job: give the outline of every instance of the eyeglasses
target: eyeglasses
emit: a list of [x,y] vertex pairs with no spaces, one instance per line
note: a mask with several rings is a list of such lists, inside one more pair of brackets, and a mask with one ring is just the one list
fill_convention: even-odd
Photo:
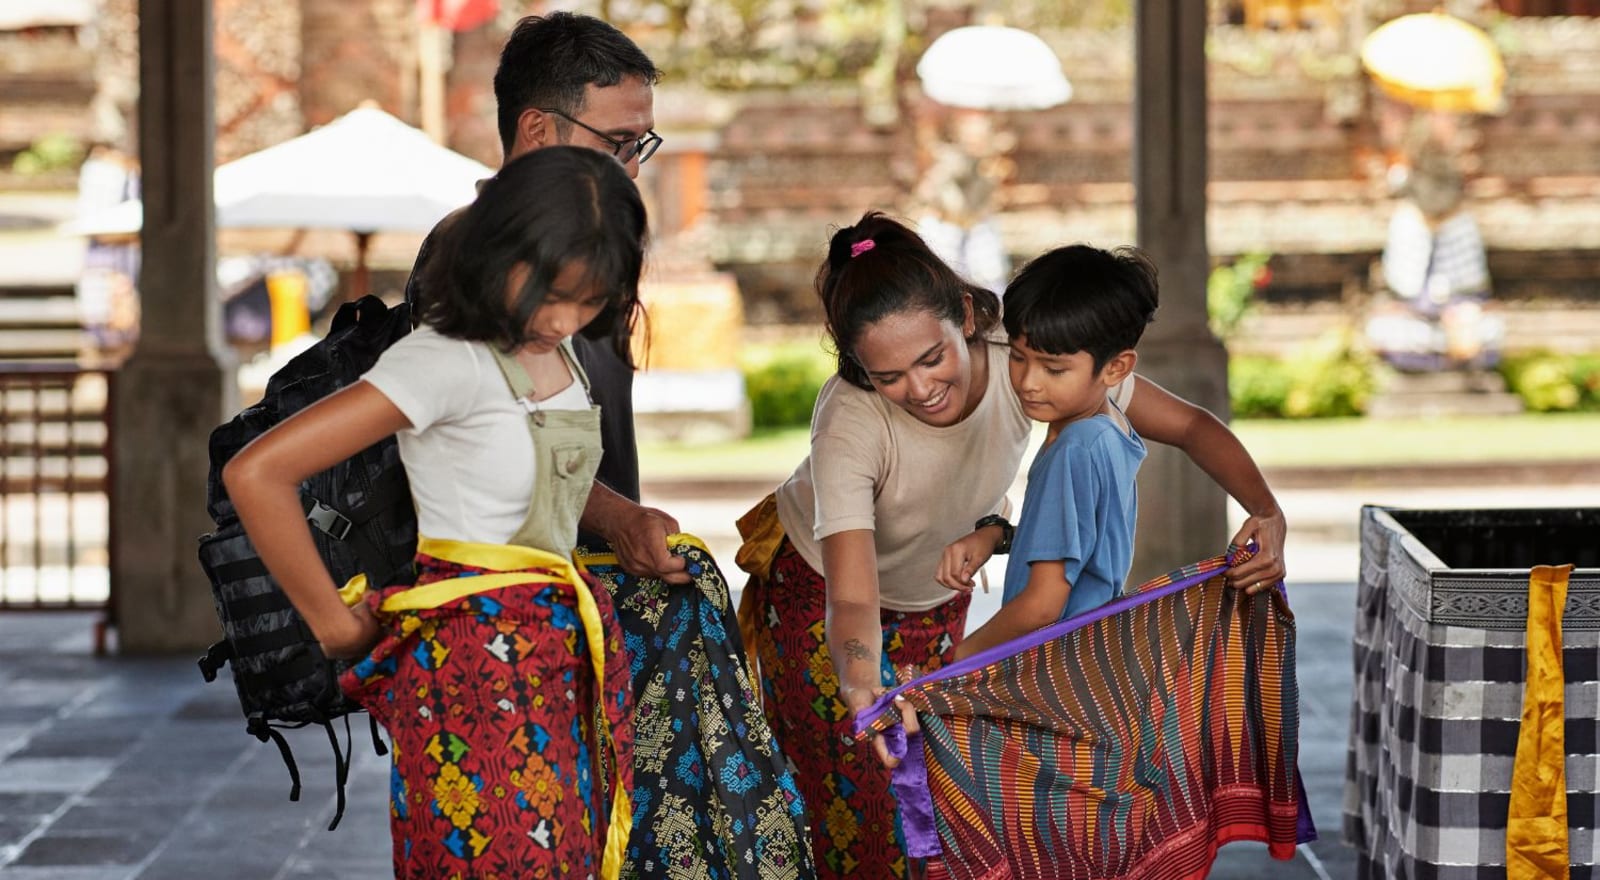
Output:
[[626,163],[636,157],[640,164],[646,162],[662,144],[663,138],[652,130],[635,139],[615,139],[560,110],[540,108],[540,112],[559,116],[591,133],[613,149],[613,155],[621,162]]

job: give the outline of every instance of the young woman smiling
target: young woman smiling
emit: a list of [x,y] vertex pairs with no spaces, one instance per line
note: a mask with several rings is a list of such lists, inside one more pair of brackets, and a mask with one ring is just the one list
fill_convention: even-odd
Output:
[[[819,877],[905,877],[908,869],[887,767],[893,763],[879,740],[876,758],[852,741],[852,722],[895,678],[893,670],[911,664],[930,671],[948,663],[965,629],[970,594],[952,593],[936,581],[946,546],[976,530],[990,534],[997,545],[1010,534],[1000,517],[1029,439],[1031,422],[1010,390],[998,296],[961,279],[909,228],[874,211],[834,235],[816,280],[839,365],[814,405],[810,455],[782,486],[739,521],[745,541],[737,561],[753,577],[740,605],[747,645],[759,660],[767,709],[782,749],[792,758],[809,815]],[[1219,420],[1144,380],[1128,380],[1112,392],[1136,429],[1148,439],[1180,446],[1252,514],[1236,540],[1254,536],[1263,550],[1237,573],[1241,584],[1274,583],[1282,576],[1283,515],[1250,456]]]

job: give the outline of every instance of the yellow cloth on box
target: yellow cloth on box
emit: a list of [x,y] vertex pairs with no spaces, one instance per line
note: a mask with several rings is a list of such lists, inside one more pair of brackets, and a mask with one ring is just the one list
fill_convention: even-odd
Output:
[[[437,581],[397,593],[385,599],[379,610],[388,613],[433,609],[465,597],[512,586],[569,582],[574,588],[579,619],[583,626],[601,700],[607,692],[605,677],[605,628],[592,592],[570,560],[543,550],[517,545],[500,545],[423,537],[419,538],[418,553],[448,562],[484,569],[494,572]],[[631,796],[623,784],[620,762],[612,759],[620,774],[614,785],[612,809],[601,867],[602,880],[618,880],[632,824]],[[368,588],[365,575],[356,575],[339,592],[347,606],[359,602]],[[544,574],[527,569],[546,569]]]
[[1506,835],[1508,880],[1545,880],[1568,877],[1570,861],[1568,839],[1562,621],[1572,565],[1533,567],[1529,585],[1526,642],[1527,669],[1520,732],[1515,756]]

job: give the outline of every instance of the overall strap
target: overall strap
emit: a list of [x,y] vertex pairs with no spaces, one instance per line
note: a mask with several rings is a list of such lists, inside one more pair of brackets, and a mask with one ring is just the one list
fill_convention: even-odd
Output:
[[520,399],[529,397],[536,392],[532,381],[526,370],[515,357],[499,349],[497,345],[489,344],[487,346],[507,383],[511,389],[515,398]]
[[591,383],[585,370],[577,357],[572,337],[568,337],[562,341],[560,348],[575,378],[582,384],[586,397],[593,403]]
[[[502,351],[494,344],[487,345],[516,399],[530,398],[537,392],[524,366],[512,355]],[[580,382],[588,399],[592,404],[591,385],[586,372],[576,358],[570,338],[563,340],[558,349],[561,353],[576,381]]]

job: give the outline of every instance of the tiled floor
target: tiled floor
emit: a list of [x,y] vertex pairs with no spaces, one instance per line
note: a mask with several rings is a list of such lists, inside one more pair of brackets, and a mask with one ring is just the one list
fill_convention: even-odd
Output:
[[[338,830],[325,830],[334,810],[332,749],[321,730],[297,731],[289,736],[305,787],[299,803],[288,802],[289,778],[276,749],[247,736],[229,683],[204,684],[191,658],[95,659],[90,654],[91,617],[80,614],[0,613],[0,878],[11,880],[271,880],[335,876],[345,880],[391,877],[387,820],[387,759],[374,755],[365,724],[354,725],[348,808]],[[1299,665],[1302,700],[1302,768],[1322,838],[1287,863],[1269,860],[1261,847],[1238,843],[1222,850],[1212,876],[1223,878],[1345,878],[1353,876],[1353,855],[1338,840],[1348,696],[1352,584],[1301,585],[1292,596],[1299,620]]]

